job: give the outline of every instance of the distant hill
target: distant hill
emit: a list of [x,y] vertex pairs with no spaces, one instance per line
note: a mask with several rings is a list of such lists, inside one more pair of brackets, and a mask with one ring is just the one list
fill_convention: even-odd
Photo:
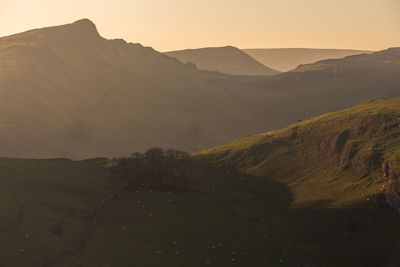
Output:
[[203,70],[218,71],[222,73],[234,75],[268,75],[277,74],[278,72],[262,64],[236,47],[227,46],[225,47],[215,47],[195,49],[190,49],[177,51],[165,52],[166,55],[179,59],[182,63],[193,62],[198,68]]
[[8,141],[2,145],[0,154],[15,157],[64,157],[81,158],[97,156],[128,155],[133,151],[147,149],[153,146],[174,147],[189,151],[217,144],[244,135],[258,123],[223,89],[206,80],[208,76],[189,65],[184,64],[152,49],[139,44],[127,43],[123,40],[106,40],[99,35],[95,26],[91,21],[84,19],[71,24],[32,30],[27,32],[0,38],[0,137]]
[[358,50],[338,49],[323,49],[301,48],[272,48],[270,49],[241,49],[245,52],[263,64],[280,71],[289,71],[295,68],[301,64],[307,64],[326,59],[343,58],[343,57],[357,54],[370,53],[373,51]]
[[153,147],[174,148],[190,152],[228,142],[247,135],[280,128],[294,121],[337,110],[371,99],[400,96],[400,63],[400,49],[396,48],[358,57],[368,63],[369,68],[354,61],[352,57],[329,63],[329,68],[320,68],[321,63],[309,66],[307,70],[290,72],[269,76],[232,76],[216,72],[202,71],[140,44],[127,43],[123,40],[108,40],[101,37],[90,20],[81,20],[71,24],[34,30],[0,38],[0,138],[7,141],[1,144],[0,156],[45,158],[52,157],[65,157],[77,159],[99,156],[121,156]]
[[301,72],[312,71],[323,72],[346,73],[350,73],[364,71],[374,72],[375,70],[379,69],[383,71],[389,72],[393,71],[393,66],[400,63],[399,53],[400,49],[398,48],[391,48],[386,50],[380,51],[367,55],[364,54],[348,56],[344,58],[336,59],[329,59],[318,61],[314,63],[310,64],[301,64],[296,68],[291,71],[296,72]]
[[[285,240],[298,253],[308,259],[311,264],[317,266],[395,266],[400,262],[398,255],[385,252],[399,246],[400,235],[396,229],[400,218],[394,211],[400,212],[400,145],[398,141],[400,134],[400,98],[393,99],[370,101],[354,107],[292,124],[284,129],[246,137],[225,145],[197,152],[196,156],[210,160],[228,169],[227,175],[223,173],[216,174],[214,180],[220,181],[220,194],[238,210],[246,211],[248,218],[259,218],[258,225],[280,240]],[[239,192],[255,181],[259,184],[251,197],[238,197],[249,193]],[[236,192],[227,193],[240,178],[243,187],[236,186]],[[244,180],[245,174],[254,176]],[[281,188],[279,194],[275,193],[276,188]],[[374,236],[372,243],[367,240]]]
[[[350,56],[342,59],[307,65],[293,71],[267,77],[233,77],[228,80],[216,79],[216,85],[225,87],[238,101],[241,106],[246,107],[249,112],[269,130],[279,129],[296,120],[301,120],[325,113],[331,112],[352,106],[367,100],[400,96],[400,79],[397,74],[400,70],[400,48],[393,48],[366,55]],[[329,66],[321,68],[321,64],[329,64]],[[247,88],[242,90],[239,88]]]

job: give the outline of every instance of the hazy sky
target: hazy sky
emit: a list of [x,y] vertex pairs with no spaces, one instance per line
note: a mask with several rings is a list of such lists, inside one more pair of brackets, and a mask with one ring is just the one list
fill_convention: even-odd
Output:
[[107,38],[122,38],[131,42],[138,42],[162,51],[211,46],[233,45],[242,48],[299,47],[328,48],[348,48],[378,50],[400,45],[400,0],[95,0],[0,0],[0,36],[8,35],[34,28],[69,23],[82,18],[89,18],[96,24],[101,35]]

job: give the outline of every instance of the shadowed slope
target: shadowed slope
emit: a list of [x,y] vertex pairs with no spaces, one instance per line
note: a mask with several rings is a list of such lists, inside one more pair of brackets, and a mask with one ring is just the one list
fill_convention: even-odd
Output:
[[11,159],[1,158],[0,163],[0,187],[1,195],[0,214],[2,218],[0,225],[0,239],[7,243],[0,252],[0,266],[35,266],[48,255],[72,246],[78,242],[91,220],[98,202],[107,194],[115,190],[113,185],[106,186],[108,182],[106,175],[105,159],[98,159],[76,162],[64,159],[39,160]]

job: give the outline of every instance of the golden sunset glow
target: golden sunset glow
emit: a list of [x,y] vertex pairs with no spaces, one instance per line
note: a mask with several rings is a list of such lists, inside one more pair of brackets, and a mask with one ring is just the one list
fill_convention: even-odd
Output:
[[82,18],[89,18],[96,24],[101,35],[107,38],[123,38],[130,42],[138,42],[161,51],[176,50],[186,48],[232,45],[242,48],[301,47],[328,48],[343,48],[377,50],[400,45],[400,1],[394,0],[287,0],[280,1],[272,0],[251,0],[245,2],[241,0],[166,0],[146,0],[86,1],[74,0],[68,1],[46,0],[39,1],[27,0],[0,0],[0,37],[35,28],[69,23]]

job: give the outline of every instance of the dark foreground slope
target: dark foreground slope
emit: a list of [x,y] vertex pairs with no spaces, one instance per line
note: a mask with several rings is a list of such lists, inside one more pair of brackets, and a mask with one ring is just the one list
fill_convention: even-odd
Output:
[[400,49],[396,48],[358,57],[368,63],[359,64],[351,57],[335,61],[327,67],[321,68],[319,63],[304,70],[268,76],[232,76],[202,71],[193,68],[152,49],[120,40],[106,40],[99,35],[94,24],[88,20],[82,20],[71,24],[34,30],[0,39],[0,138],[7,141],[2,143],[0,155],[10,157],[29,157],[36,158],[55,157],[82,158],[101,156],[119,156],[156,146],[192,151],[221,144],[251,134],[282,128],[294,121],[351,106],[370,99],[400,96]]
[[[400,237],[397,227],[400,217],[396,212],[400,206],[398,195],[400,191],[399,181],[400,177],[400,98],[371,101],[352,108],[295,123],[282,130],[247,137],[222,146],[198,152],[198,157],[223,165],[232,175],[215,175],[215,182],[221,183],[219,193],[237,209],[247,213],[248,218],[258,218],[257,223],[300,254],[304,256],[317,266],[398,266],[400,259],[397,253]],[[255,181],[261,183],[252,196],[243,196],[232,192],[242,190]],[[277,183],[288,191],[278,190],[276,186],[267,185]],[[232,190],[233,183],[242,183],[243,186]]]
[[251,56],[260,62],[277,70],[282,71],[289,71],[295,68],[301,64],[308,64],[322,60],[328,59],[341,58],[352,55],[370,53],[373,51],[358,50],[340,49],[324,49],[302,48],[271,48],[269,49],[242,49],[243,51]]
[[0,213],[1,217],[0,226],[0,239],[2,243],[2,248],[0,252],[0,266],[38,266],[39,262],[51,254],[76,244],[83,234],[92,218],[95,208],[104,196],[115,190],[114,186],[107,186],[107,178],[103,160],[91,160],[79,162],[63,159],[40,160],[7,159],[3,158],[0,161]]
[[190,49],[177,51],[165,52],[166,55],[179,59],[182,63],[193,62],[198,68],[203,70],[218,71],[222,73],[234,75],[271,75],[280,73],[262,64],[236,47],[227,46],[225,47],[214,47],[195,49]]
[[122,183],[107,176],[104,159],[96,159],[76,162],[64,159],[40,160],[10,159],[1,158],[0,163],[0,239],[3,245],[0,254],[0,266],[189,266],[228,266],[233,263],[237,266],[291,266],[290,261],[277,249],[257,235],[254,231],[210,199],[198,194],[186,192],[155,192],[130,190],[121,192],[99,212],[99,217],[82,250],[71,252],[47,265],[38,264],[61,251],[68,251],[79,243],[92,221],[97,207],[106,196],[121,189]]

